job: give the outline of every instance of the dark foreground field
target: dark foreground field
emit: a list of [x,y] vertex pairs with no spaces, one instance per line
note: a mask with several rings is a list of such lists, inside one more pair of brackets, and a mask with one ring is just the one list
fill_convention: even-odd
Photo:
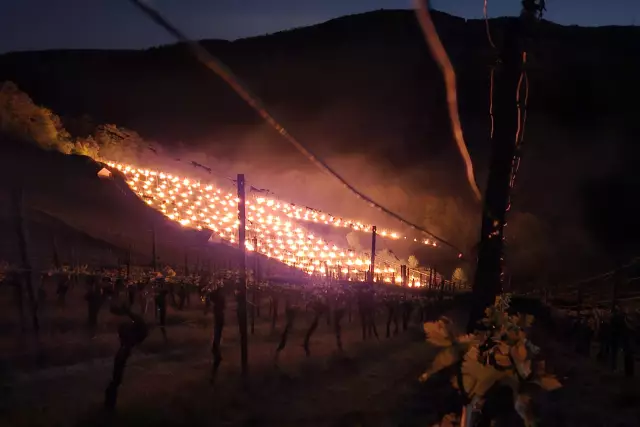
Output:
[[[276,330],[272,334],[266,301],[250,342],[250,381],[248,390],[243,389],[239,369],[239,346],[234,304],[227,308],[222,350],[224,359],[215,385],[209,385],[212,316],[203,314],[199,301],[192,301],[192,308],[183,311],[169,310],[169,341],[166,345],[159,330],[154,328],[145,342],[134,350],[121,387],[117,411],[111,415],[102,409],[104,390],[110,378],[113,356],[118,346],[115,328],[122,319],[102,309],[97,337],[91,339],[83,328],[85,312],[80,293],[75,290],[65,310],[49,305],[44,309],[43,326],[39,343],[32,337],[21,339],[16,316],[2,291],[1,355],[0,426],[206,426],[432,426],[455,402],[446,380],[420,385],[416,379],[429,364],[435,352],[424,341],[419,324],[413,322],[408,330],[386,339],[385,316],[380,312],[377,322],[380,339],[362,340],[359,321],[354,311],[351,323],[344,318],[344,353],[337,352],[333,330],[324,317],[311,341],[311,356],[306,358],[301,343],[312,316],[301,309],[296,321],[294,331],[276,366],[274,355],[284,323],[284,315],[280,315]],[[566,387],[539,399],[539,407],[545,426],[640,426],[640,411],[636,407],[640,390],[637,381],[604,371],[538,330],[534,339],[543,344],[550,369],[558,374]],[[496,425],[521,426],[520,420],[507,410],[505,419]],[[151,309],[146,318],[154,323]]]
[[[351,322],[344,320],[344,354],[337,351],[333,329],[323,318],[311,341],[311,356],[307,358],[301,345],[312,316],[302,310],[296,320],[294,332],[276,364],[274,358],[284,321],[281,313],[275,334],[271,332],[266,303],[256,324],[255,334],[250,336],[250,388],[243,390],[239,370],[239,343],[233,303],[228,307],[223,338],[223,361],[215,386],[209,384],[212,315],[203,315],[199,300],[196,308],[169,312],[169,343],[165,344],[159,329],[153,329],[145,342],[136,349],[127,369],[121,390],[116,414],[110,415],[101,410],[104,390],[111,376],[112,358],[118,346],[115,328],[122,319],[102,310],[98,335],[92,339],[83,330],[84,306],[69,308],[47,307],[39,344],[32,338],[20,339],[10,308],[4,311],[2,330],[13,332],[2,337],[2,401],[0,426],[104,425],[271,425],[276,426],[299,425],[327,426],[340,425],[399,425],[406,416],[400,409],[415,396],[418,385],[416,379],[427,364],[432,351],[427,347],[416,323],[407,331],[387,339],[382,312],[378,319],[379,341],[374,338],[363,341],[355,311]],[[151,309],[146,318],[153,322]],[[425,425],[426,420],[410,425]]]

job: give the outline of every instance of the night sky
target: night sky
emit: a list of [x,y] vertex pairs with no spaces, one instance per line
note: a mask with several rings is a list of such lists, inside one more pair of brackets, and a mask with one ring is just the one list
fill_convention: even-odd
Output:
[[[132,6],[128,0],[0,0],[0,52],[58,48],[139,48],[168,43],[173,41]],[[335,17],[378,9],[398,9],[411,7],[412,2],[408,0],[149,0],[194,38],[215,38],[232,39],[268,33],[290,28],[319,23]],[[557,23],[585,25],[640,25],[640,0],[547,0],[548,8],[547,18]],[[432,0],[433,8],[469,18],[481,17],[483,0]],[[489,0],[490,15],[513,15],[519,11],[520,0]]]

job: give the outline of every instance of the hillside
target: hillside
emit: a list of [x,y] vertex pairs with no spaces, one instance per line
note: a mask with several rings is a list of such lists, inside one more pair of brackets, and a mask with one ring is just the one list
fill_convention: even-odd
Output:
[[[411,11],[381,11],[336,19],[316,26],[237,41],[204,41],[205,46],[229,65],[261,97],[286,126],[374,198],[467,247],[473,245],[478,214],[463,180],[461,164],[451,142],[441,75],[429,55]],[[630,101],[640,97],[640,85],[635,77],[640,71],[640,29],[636,27],[569,28],[544,21],[529,57],[531,92],[525,156],[514,203],[516,212],[511,224],[535,222],[511,242],[525,253],[535,246],[536,263],[558,264],[558,256],[574,256],[549,269],[581,269],[587,259],[614,252],[621,257],[636,251],[636,209],[628,196],[637,186],[631,164],[638,125]],[[189,56],[183,45],[172,45],[141,51],[58,51],[15,53],[0,56],[0,80],[13,80],[37,101],[62,115],[71,133],[84,122],[122,124],[173,150],[182,160],[195,160],[212,166],[224,176],[244,171],[258,186],[267,187],[288,199],[347,216],[365,211],[354,200],[316,171],[262,122],[228,87]],[[462,122],[481,185],[485,180],[488,133],[487,109],[489,69],[493,59],[485,37],[484,22],[435,13],[433,18],[457,71]],[[621,210],[600,202],[610,187],[619,189],[618,181],[629,186],[618,197],[626,208]],[[613,234],[633,236],[622,247],[608,238]],[[504,19],[490,21],[498,44]],[[590,213],[603,209],[609,211],[595,217]],[[619,224],[613,232],[602,224]]]
[[[319,113],[337,118],[340,108],[356,110],[353,119],[361,119],[392,131],[391,125],[399,120],[418,126],[423,115],[440,113],[443,94],[440,75],[428,55],[411,11],[381,11],[340,18],[316,26],[231,42],[205,40],[204,45],[248,82],[252,89],[272,107],[278,110],[289,125],[304,129],[306,118],[317,122]],[[59,51],[12,53],[0,56],[0,79],[14,81],[39,102],[64,115],[81,116],[86,114],[103,122],[114,122],[137,130],[149,138],[174,143],[180,141],[192,143],[245,130],[236,127],[259,124],[258,118],[225,85],[192,59],[183,46],[173,45],[141,51]],[[533,92],[531,108],[533,113],[544,113],[564,122],[571,118],[578,120],[584,114],[605,119],[628,111],[619,101],[622,93],[637,95],[638,85],[631,84],[640,67],[638,56],[640,29],[632,27],[579,28],[543,23],[530,57]],[[466,20],[435,12],[434,19],[458,73],[462,108],[465,114],[482,117],[486,113],[488,70],[493,58],[486,40],[483,21]],[[390,120],[389,124],[374,122],[370,114],[376,111]],[[498,41],[503,20],[492,20],[492,27]],[[339,139],[325,141],[332,148],[341,146]],[[445,131],[447,127],[439,126],[435,136]],[[598,80],[599,76],[612,76],[616,79]],[[405,140],[403,149],[412,148]],[[349,136],[342,133],[338,136],[344,140]],[[411,117],[400,117],[411,111]],[[437,124],[435,115],[430,121]]]
[[156,229],[157,251],[160,262],[182,267],[186,250],[193,264],[206,253],[221,263],[228,262],[232,252],[226,248],[208,245],[209,234],[188,230],[174,224],[144,204],[119,177],[103,180],[96,175],[102,167],[87,157],[63,155],[3,139],[0,145],[0,199],[2,207],[0,211],[0,232],[3,237],[0,247],[0,261],[19,262],[14,215],[10,193],[21,186],[24,193],[24,206],[30,254],[36,268],[49,269],[53,262],[53,247],[55,238],[61,263],[70,263],[74,261],[95,266],[115,265],[124,259],[130,244],[132,248],[132,263],[139,265],[150,265],[152,258],[152,228]]
[[[76,262],[80,265],[86,264],[94,266],[103,265],[117,265],[119,260],[124,260],[125,251],[109,243],[91,236],[42,211],[34,209],[27,209],[25,215],[31,261],[38,269],[47,269],[54,266],[54,251],[57,250],[60,262],[71,264]],[[3,237],[0,247],[0,257],[3,261],[16,265],[20,264],[16,229],[14,217],[3,209],[3,214],[0,220],[0,232]],[[7,203],[6,208],[12,207]]]

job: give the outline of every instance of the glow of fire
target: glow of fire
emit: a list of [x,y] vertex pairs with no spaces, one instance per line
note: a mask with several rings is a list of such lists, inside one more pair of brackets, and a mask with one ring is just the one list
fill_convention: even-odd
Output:
[[[312,274],[326,275],[331,268],[344,274],[354,273],[358,279],[363,279],[371,263],[368,256],[330,243],[300,227],[295,222],[311,222],[372,233],[372,225],[345,219],[311,209],[263,197],[246,200],[246,222],[247,240],[245,246],[247,251],[255,251]],[[235,195],[208,184],[203,184],[195,180],[176,177],[170,174],[108,161],[108,166],[121,172],[130,188],[147,204],[163,213],[168,218],[186,227],[210,230],[229,243],[236,243],[239,224],[236,211],[239,200]],[[375,269],[376,279],[388,283],[401,284],[400,267],[377,263]],[[420,287],[420,272],[409,269],[408,282]],[[378,230],[380,236],[392,239],[401,239],[400,233],[390,230]],[[436,241],[422,240],[422,244],[436,246]]]

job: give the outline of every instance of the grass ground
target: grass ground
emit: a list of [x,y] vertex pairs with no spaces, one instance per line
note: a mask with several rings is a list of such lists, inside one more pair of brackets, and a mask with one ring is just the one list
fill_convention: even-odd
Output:
[[[264,306],[249,345],[250,380],[248,390],[242,387],[239,364],[239,346],[234,306],[229,304],[223,340],[223,362],[215,385],[209,385],[212,316],[203,316],[201,309],[169,312],[169,343],[165,344],[158,329],[154,329],[130,360],[120,392],[116,414],[105,413],[102,408],[103,394],[111,374],[112,358],[118,346],[115,329],[121,319],[103,311],[97,337],[91,340],[82,330],[84,310],[51,308],[43,317],[43,331],[37,346],[32,339],[16,339],[15,327],[2,328],[9,332],[2,337],[2,385],[0,391],[0,425],[7,426],[287,426],[431,426],[454,402],[445,377],[423,386],[417,382],[417,377],[428,365],[434,353],[424,342],[419,325],[414,323],[410,330],[388,339],[384,335],[384,314],[377,317],[380,339],[363,341],[357,319],[344,320],[344,353],[337,352],[332,328],[323,319],[311,342],[312,357],[306,357],[301,346],[306,329],[311,320],[308,313],[297,318],[293,334],[277,365],[273,361],[280,334],[272,334]],[[539,405],[545,426],[615,427],[640,425],[640,411],[636,406],[640,393],[637,381],[601,369],[592,361],[581,357],[543,331],[537,329],[533,339],[542,345],[549,368],[559,376],[565,387],[539,399]],[[519,426],[521,422],[511,414],[496,425]],[[2,313],[5,326],[16,323],[6,308]],[[277,331],[281,331],[284,318],[280,316]]]
[[545,331],[536,329],[532,337],[535,342],[540,344],[548,365],[560,379],[564,387],[552,393],[543,400],[542,409],[546,426],[632,427],[640,425],[640,409],[637,405],[640,400],[640,383],[637,378],[625,378],[622,372],[611,372],[607,367],[597,364],[593,357],[589,358],[576,354],[571,347],[564,342],[553,337]]
[[[209,384],[212,315],[204,316],[200,308],[169,312],[169,343],[165,344],[158,329],[153,329],[145,342],[135,350],[126,371],[116,414],[110,416],[102,410],[103,392],[111,376],[112,358],[118,346],[115,330],[121,318],[102,311],[98,335],[92,339],[82,330],[84,312],[72,298],[65,310],[50,306],[43,316],[43,330],[37,345],[33,338],[17,339],[15,333],[2,338],[3,403],[0,408],[0,425],[15,426],[176,425],[260,425],[271,426],[305,425],[316,426],[395,425],[404,415],[397,410],[415,394],[416,379],[428,362],[431,351],[425,344],[418,324],[413,324],[410,330],[390,338],[384,337],[384,314],[378,315],[377,326],[382,338],[363,341],[355,312],[351,323],[345,318],[343,322],[344,353],[338,352],[332,327],[323,318],[311,341],[311,357],[306,357],[301,345],[312,315],[303,314],[296,318],[293,333],[276,366],[274,356],[284,321],[281,313],[276,333],[272,334],[265,304],[249,344],[250,383],[247,391],[242,386],[239,364],[239,342],[233,304],[227,308],[227,323],[223,335],[223,360],[215,386]],[[5,331],[18,331],[14,316],[5,320]]]

